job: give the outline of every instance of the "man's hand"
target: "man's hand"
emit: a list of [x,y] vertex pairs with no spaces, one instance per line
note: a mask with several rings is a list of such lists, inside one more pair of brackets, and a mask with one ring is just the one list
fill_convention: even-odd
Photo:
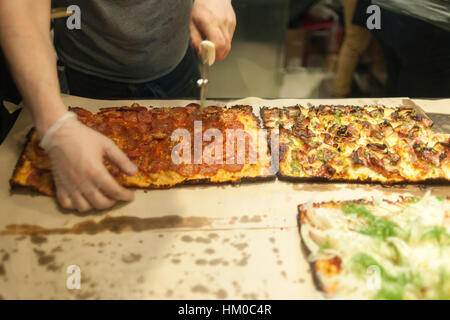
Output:
[[212,41],[216,47],[216,60],[219,61],[225,59],[231,48],[231,44],[236,25],[236,17],[230,0],[195,0],[192,8],[190,22],[190,29],[191,41],[193,46],[199,55],[201,54],[200,49],[200,42],[206,39]]
[[81,212],[87,211],[93,208],[98,209],[105,209],[111,207],[117,200],[130,201],[134,198],[133,192],[124,188],[117,183],[103,164],[103,156],[128,175],[133,175],[137,173],[137,168],[117,146],[107,137],[86,126],[74,118],[68,118],[53,132],[42,138],[42,146],[47,152],[51,161],[53,175],[57,191],[57,197],[60,204],[63,208],[76,209]]

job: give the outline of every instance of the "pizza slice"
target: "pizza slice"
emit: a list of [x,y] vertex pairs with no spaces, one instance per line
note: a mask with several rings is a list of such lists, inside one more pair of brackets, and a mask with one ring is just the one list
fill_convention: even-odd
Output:
[[[133,177],[126,176],[105,159],[105,165],[121,185],[130,187],[156,189],[173,187],[181,184],[226,183],[270,179],[274,178],[266,137],[261,132],[258,120],[252,112],[252,108],[248,106],[238,106],[227,108],[210,106],[199,112],[199,105],[189,105],[185,107],[163,108],[147,108],[135,104],[130,107],[104,108],[95,114],[81,108],[71,108],[77,115],[79,120],[91,128],[112,139],[140,169]],[[51,172],[50,162],[44,150],[40,148],[36,133],[32,130],[28,135],[27,143],[15,169],[11,182],[12,186],[29,187],[50,196],[55,196],[55,189]]]
[[446,183],[450,182],[450,135],[434,133],[431,128],[433,123],[414,109],[405,107],[391,108],[368,106],[363,107],[351,106],[323,106],[309,107],[296,106],[284,108],[262,109],[261,113],[266,129],[279,128],[280,160],[279,178],[289,180],[316,180],[340,182],[376,182],[385,184],[396,183],[433,181]]
[[432,196],[428,192],[423,198],[400,197],[397,201],[381,200],[364,200],[314,203],[299,205],[299,225],[302,242],[309,251],[309,256],[317,286],[328,298],[347,299],[450,299],[450,198]]

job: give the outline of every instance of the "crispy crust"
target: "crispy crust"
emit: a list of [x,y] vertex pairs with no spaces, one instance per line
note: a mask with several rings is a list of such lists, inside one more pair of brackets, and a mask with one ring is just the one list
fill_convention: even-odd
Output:
[[415,181],[406,179],[402,181],[386,181],[386,182],[369,179],[364,180],[362,179],[337,179],[322,177],[296,177],[285,175],[280,171],[278,171],[277,176],[279,180],[284,181],[297,183],[302,182],[327,183],[337,183],[358,184],[381,185],[386,186],[419,185],[445,185],[450,184],[450,181],[444,178],[432,178],[424,180]]
[[[25,153],[26,147],[31,141],[32,136],[35,130],[35,128],[31,128],[33,129],[30,129],[26,136],[25,142],[24,142],[21,154],[20,154],[18,162],[17,162],[13,172],[12,176],[9,181],[11,187],[15,187],[22,186],[14,182],[14,179],[18,173],[19,170],[23,165],[25,161]],[[31,187],[35,190],[37,188]]]
[[[276,179],[276,175],[268,170],[266,173],[261,173],[256,176],[243,176],[237,179],[230,177],[224,177],[224,181],[212,181],[214,176],[197,179],[187,179],[177,183],[171,184],[151,184],[144,187],[136,185],[132,182],[127,182],[126,186],[131,188],[152,190],[157,189],[166,189],[176,187],[192,185],[219,185],[230,184],[235,185],[243,183],[252,183],[268,181]],[[50,196],[54,196],[54,193],[49,193],[33,185],[17,182],[17,177],[26,160],[26,153],[27,147],[31,143],[35,130],[31,129],[27,134],[24,146],[10,181],[11,190],[30,189]],[[247,119],[254,121],[257,128],[261,128],[261,124],[259,119],[253,114],[251,106],[237,105],[230,107],[220,109],[228,110],[233,109],[243,113]],[[125,112],[136,111],[143,107],[133,105],[132,107],[102,108],[98,114],[102,114],[110,112]],[[76,107],[74,108],[69,108],[74,111],[83,111],[84,109]],[[191,104],[187,107],[198,107],[198,104]],[[156,107],[149,107],[148,110],[161,109]],[[270,156],[270,150],[268,145],[268,151],[267,156]],[[165,171],[160,172],[164,173]]]
[[27,134],[23,149],[18,161],[13,172],[13,174],[9,181],[10,187],[10,191],[17,190],[17,191],[22,190],[22,191],[31,190],[36,192],[42,194],[49,196],[54,196],[54,194],[46,192],[45,188],[40,188],[36,186],[32,185],[24,185],[19,183],[14,180],[18,177],[19,171],[24,165],[26,159],[25,155],[27,146],[31,141],[33,135],[35,131],[35,128],[32,128]]
[[249,183],[257,183],[261,182],[272,181],[276,179],[275,174],[270,176],[248,177],[244,177],[234,181],[229,180],[227,181],[213,182],[210,178],[186,180],[182,182],[172,185],[156,185],[152,184],[147,187],[129,186],[129,188],[139,189],[146,190],[171,189],[175,187],[183,187],[195,185],[214,185],[218,186],[223,185],[235,185]]
[[[234,181],[232,181],[212,182],[210,178],[202,179],[186,180],[181,183],[174,185],[175,187],[179,186],[198,185],[217,185],[215,186],[224,185],[233,185],[257,183],[261,182],[272,181],[276,179],[276,175],[267,175],[269,176],[249,177],[243,177],[238,180]],[[167,187],[170,188],[172,187]]]
[[[305,218],[307,214],[307,210],[305,209],[303,204],[299,204],[301,205],[298,205],[298,212],[297,216],[298,228],[301,240],[301,248],[305,255],[305,257],[307,257],[312,253],[310,249],[306,246],[301,230],[302,226],[302,222],[304,218]],[[325,286],[320,277],[319,273],[317,269],[317,262],[311,261],[309,263],[312,274],[314,284],[317,290],[322,292],[326,294],[327,292]]]
[[31,190],[36,192],[42,194],[49,196],[53,196],[53,194],[49,193],[44,189],[41,189],[33,185],[24,185],[14,181],[18,177],[19,171],[23,166],[26,160],[26,156],[25,155],[27,146],[30,144],[34,133],[35,133],[35,128],[31,128],[27,134],[26,137],[21,154],[13,172],[12,176],[9,181],[10,186],[10,190]]
[[268,119],[266,117],[266,111],[277,109],[279,108],[273,108],[265,107],[265,106],[260,108],[260,117],[262,120],[263,127],[266,129],[270,129],[267,126]]
[[[305,257],[307,257],[311,254],[311,250],[306,246],[301,232],[302,224],[301,219],[302,221],[302,217],[306,215],[306,211],[301,203],[298,207],[297,222],[298,220],[298,228],[301,240],[301,247]],[[317,272],[317,267],[315,262],[309,262],[309,264],[312,274],[313,281],[316,288],[319,291],[326,293],[324,284],[321,280],[318,271]]]
[[[132,186],[126,186],[129,188],[143,190],[161,190],[184,187],[195,186],[193,185],[200,186],[204,185],[207,186],[236,185],[245,184],[262,183],[276,180],[276,175],[266,175],[268,176],[250,177],[244,177],[234,181],[229,180],[229,181],[214,182],[209,178],[202,179],[186,180],[182,182],[172,185],[155,185],[153,184],[146,187]],[[55,195],[53,194],[48,194],[36,187],[31,185],[24,185],[17,183],[13,180],[15,176],[14,174],[10,181],[11,191],[30,190],[34,191],[41,194],[52,197]],[[19,161],[16,167],[20,167]]]

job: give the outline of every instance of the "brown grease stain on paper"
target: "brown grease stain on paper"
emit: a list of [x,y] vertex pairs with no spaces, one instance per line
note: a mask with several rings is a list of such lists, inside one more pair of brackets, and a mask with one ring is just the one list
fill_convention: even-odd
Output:
[[47,241],[47,238],[42,236],[40,236],[36,234],[32,234],[30,240],[33,244],[35,244],[39,245]]
[[118,217],[110,217],[108,216],[97,222],[92,220],[84,221],[74,225],[70,228],[46,228],[36,225],[20,224],[8,225],[5,230],[0,231],[0,235],[28,235],[32,236],[32,242],[37,244],[47,241],[42,238],[35,238],[40,235],[85,234],[95,234],[108,231],[115,233],[128,232],[130,231],[139,232],[158,229],[181,228],[197,228],[211,225],[212,219],[201,217],[191,217],[169,216],[153,218],[143,218],[126,216]]
[[242,253],[242,258],[240,260],[234,259],[233,258],[233,263],[234,261],[235,265],[240,266],[246,266],[248,263],[248,259],[250,258],[250,254]]
[[195,240],[195,242],[199,243],[208,244],[212,241],[208,238],[200,237],[196,237]]
[[216,233],[210,233],[209,235],[208,233],[208,238],[209,238],[214,240],[219,238],[219,235]]
[[54,255],[48,255],[43,251],[35,248],[34,251],[36,254],[38,258],[38,264],[44,266],[54,261],[55,257]]
[[258,295],[255,293],[245,293],[241,296],[245,299],[250,300],[256,300],[258,299]]
[[138,262],[142,257],[142,255],[133,253],[130,253],[130,254],[122,256],[121,260],[125,263],[129,263],[127,264]]
[[219,289],[219,290],[215,292],[216,297],[219,299],[224,299],[228,296],[227,292],[223,289]]
[[185,242],[192,242],[193,240],[193,238],[191,236],[187,235],[184,236],[180,239]]
[[203,259],[197,259],[195,262],[196,265],[206,265],[208,263],[207,260]]
[[43,250],[36,249],[33,249],[38,259],[38,263],[40,266],[44,266],[50,271],[56,272],[61,270],[62,266],[63,265],[57,265],[55,262],[55,256],[50,254],[46,254]]
[[191,288],[191,291],[194,293],[208,293],[209,291],[210,290],[206,287],[200,284],[197,285]]
[[58,246],[54,248],[51,250],[51,253],[63,252],[63,250],[61,246]]
[[10,256],[10,254],[6,252],[7,253],[4,253],[2,260],[2,262],[5,262],[9,260]]
[[242,250],[246,248],[247,246],[248,248],[248,244],[246,243],[235,243],[231,244],[231,246],[238,250]]
[[261,222],[262,220],[260,216],[256,216],[250,217],[245,215],[240,218],[239,222],[244,223],[254,223]]
[[197,259],[195,262],[196,265],[203,266],[207,265],[211,266],[215,266],[219,265],[228,266],[229,263],[223,259],[221,258],[218,258],[210,260],[209,261],[205,259]]

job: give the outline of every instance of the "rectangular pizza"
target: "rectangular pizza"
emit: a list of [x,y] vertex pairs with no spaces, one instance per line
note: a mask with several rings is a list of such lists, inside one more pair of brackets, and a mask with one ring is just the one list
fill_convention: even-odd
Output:
[[394,202],[385,199],[314,203],[299,205],[299,223],[302,242],[307,247],[317,287],[329,298],[338,299],[450,299],[450,198],[431,196],[429,192],[421,198],[401,197]]
[[431,129],[433,122],[414,108],[407,107],[391,108],[375,106],[332,106],[323,105],[314,107],[297,106],[282,108],[263,108],[260,113],[267,129],[279,128],[280,155],[279,160],[279,178],[289,180],[300,181],[318,180],[340,182],[373,182],[387,184],[408,182],[413,183],[429,181],[444,183],[450,182],[450,134],[436,133]]
[[[258,120],[252,112],[252,108],[248,106],[238,106],[227,108],[211,106],[200,112],[198,104],[184,107],[147,108],[135,104],[131,106],[108,108],[103,108],[95,114],[81,108],[70,108],[84,124],[112,139],[138,167],[139,171],[135,176],[129,177],[105,160],[105,165],[121,185],[128,187],[156,189],[167,188],[182,184],[222,183],[262,180],[274,178],[274,172],[271,167],[271,158],[266,136],[260,134],[261,128]],[[11,180],[11,185],[31,188],[50,196],[55,196],[55,189],[51,172],[49,159],[43,149],[39,147],[39,141],[34,129],[28,135],[27,141]],[[174,158],[173,150],[178,150],[178,158]]]

